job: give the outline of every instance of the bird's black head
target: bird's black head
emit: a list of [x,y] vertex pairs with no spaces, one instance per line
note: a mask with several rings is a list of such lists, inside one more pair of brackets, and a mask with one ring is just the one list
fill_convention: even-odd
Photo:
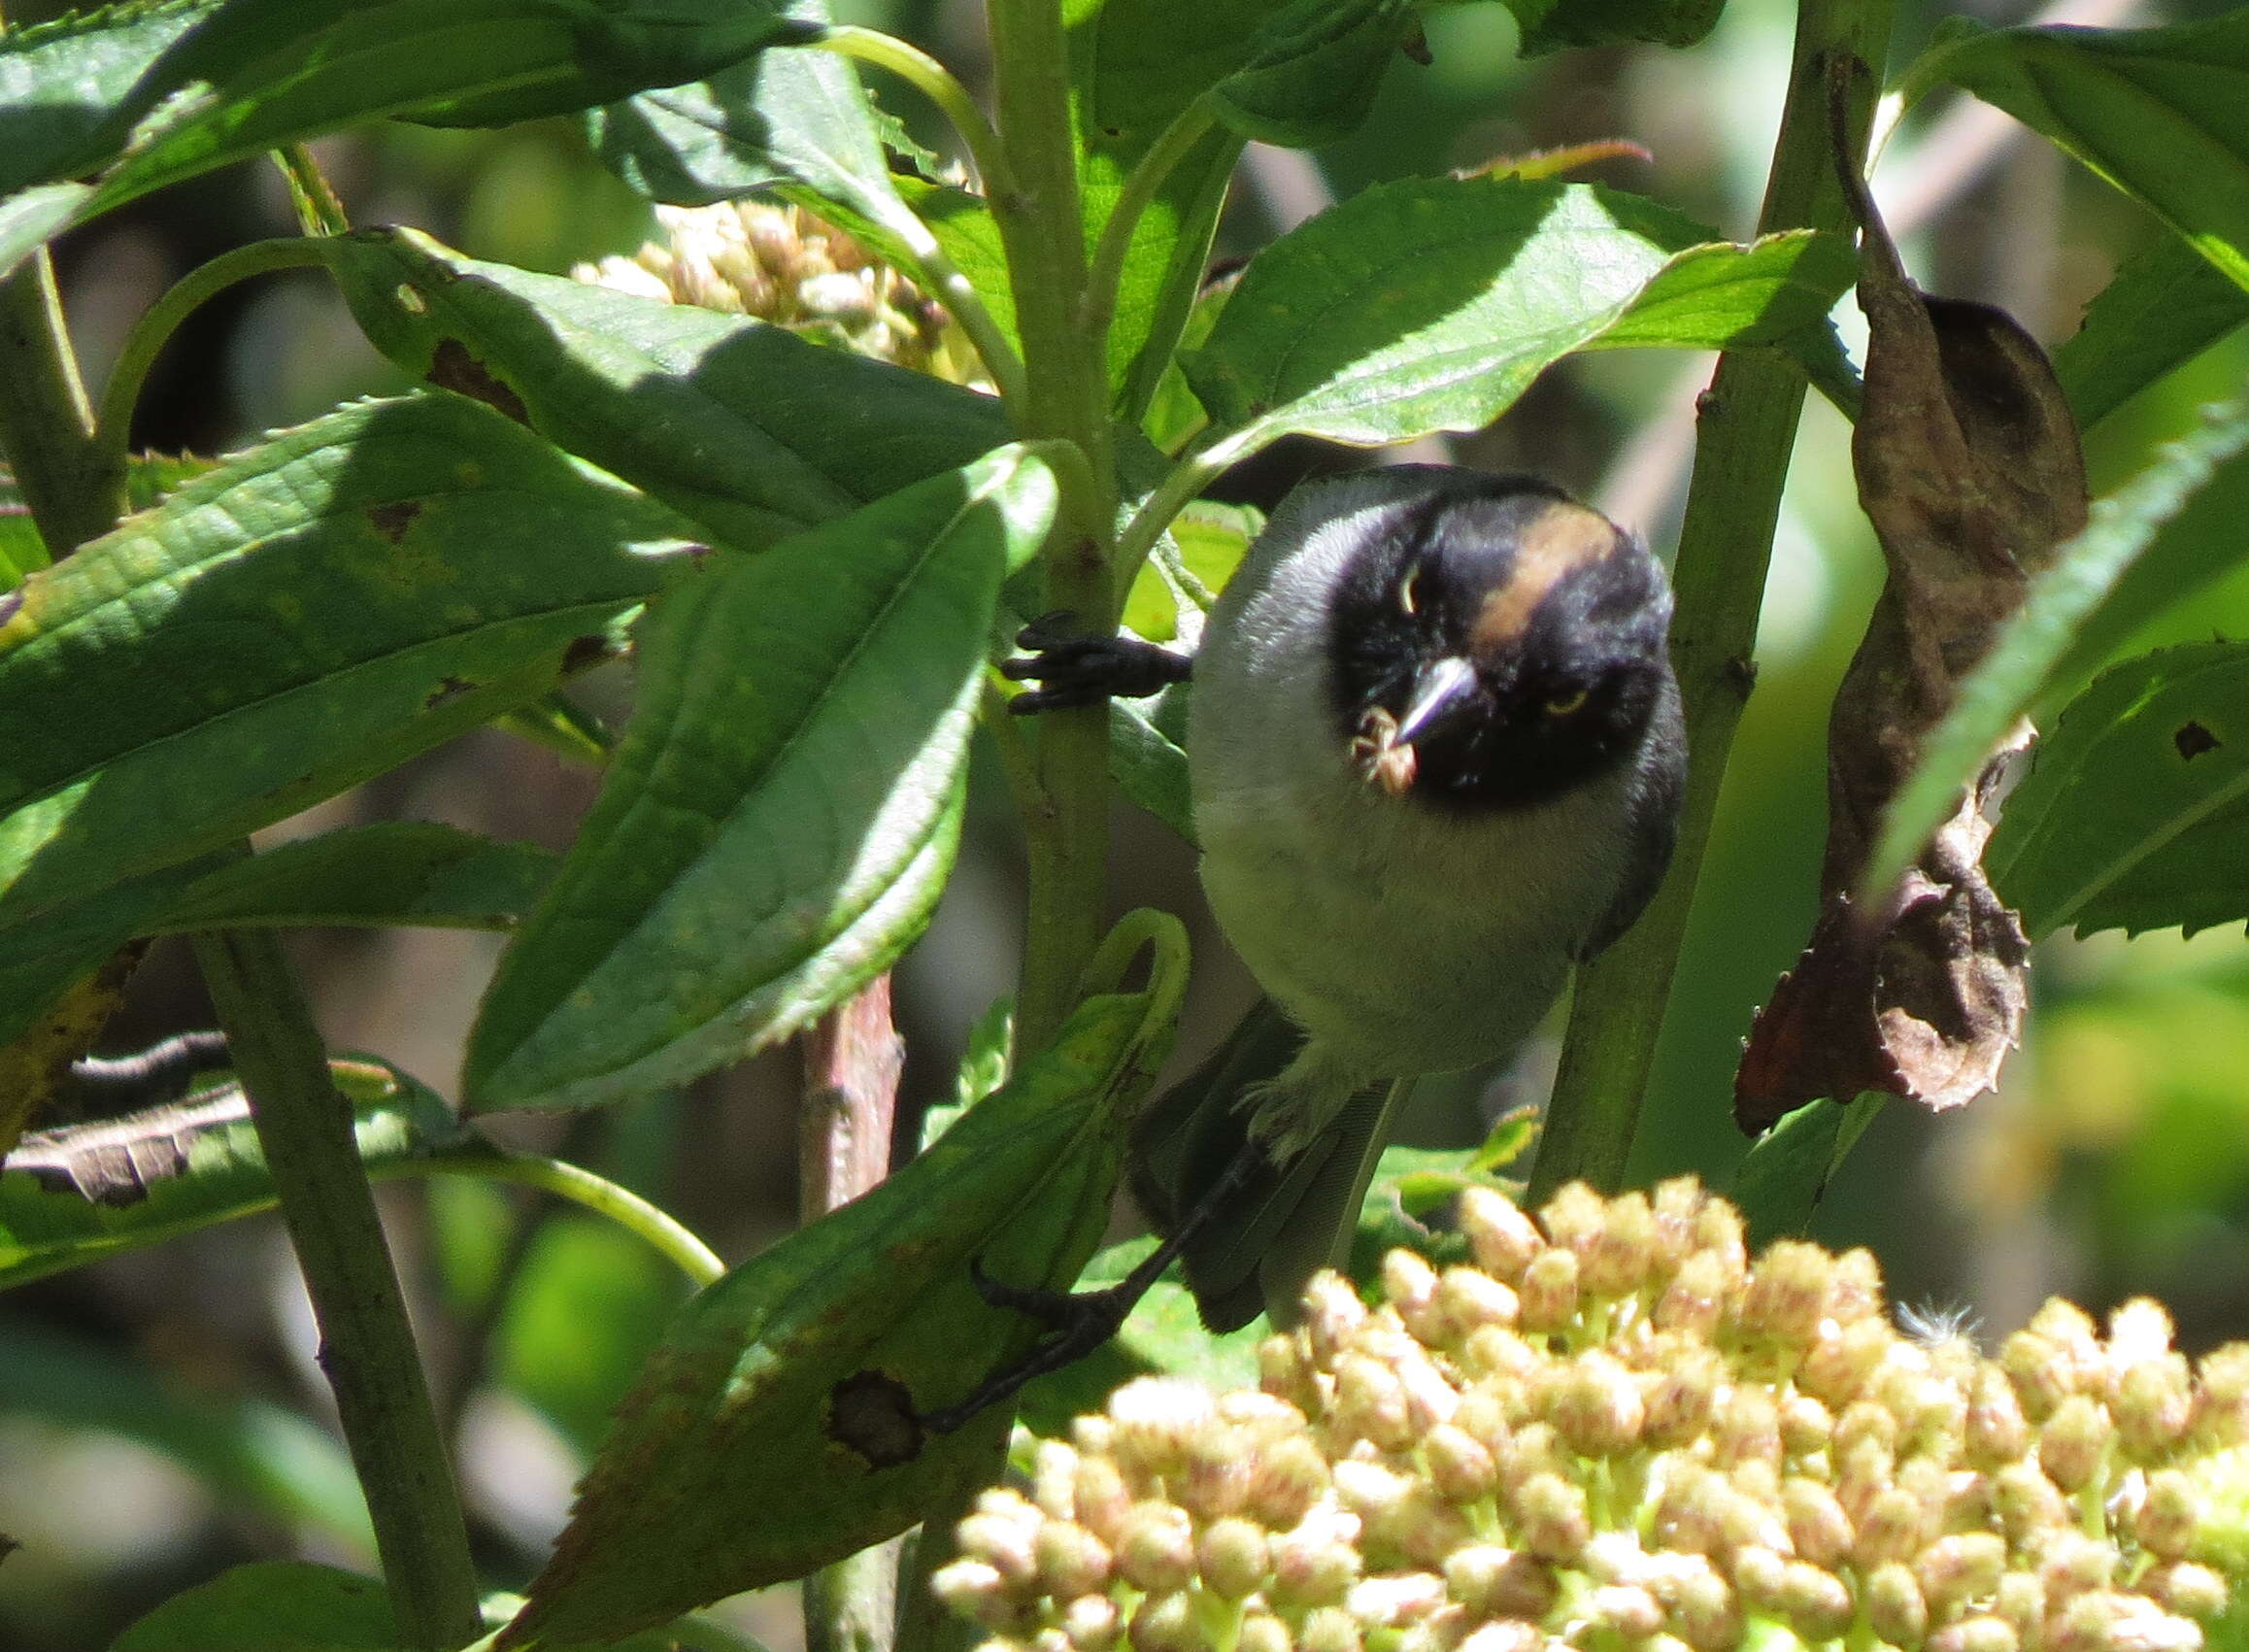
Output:
[[1409,467],[1427,484],[1386,515],[1381,529],[1356,551],[1336,593],[1329,639],[1336,725],[1366,779],[1392,792],[1457,806],[1521,806],[1547,800],[1614,767],[1636,749],[1662,692],[1670,595],[1661,565],[1636,539],[1543,481],[1432,466]]

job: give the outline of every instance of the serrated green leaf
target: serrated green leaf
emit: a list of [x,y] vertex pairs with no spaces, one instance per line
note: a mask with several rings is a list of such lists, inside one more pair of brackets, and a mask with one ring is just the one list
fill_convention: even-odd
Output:
[[37,149],[20,155],[0,145],[0,190],[59,187],[58,180],[101,174],[89,192],[51,196],[18,226],[0,217],[0,255],[19,255],[40,238],[165,185],[278,146],[378,117],[408,117],[442,124],[500,124],[569,112],[719,71],[788,32],[788,21],[764,5],[713,0],[614,5],[566,0],[230,0],[196,9],[191,26],[168,39],[119,11],[55,35],[0,45],[0,63],[12,48],[39,57],[17,72],[67,84],[86,62],[109,98],[44,120]]
[[[781,48],[764,52],[695,84],[674,84],[591,113],[588,127],[596,154],[649,198],[674,205],[703,205],[784,185],[797,185],[879,222],[890,221],[897,200],[877,122],[851,62],[835,53],[810,48]],[[797,0],[784,14],[797,23],[823,23],[827,10],[822,0]]]
[[[24,1135],[0,1170],[0,1290],[273,1207],[277,1197],[240,1088],[225,1085],[176,1103],[108,1121]],[[395,1068],[366,1060],[336,1060],[329,1066],[338,1088],[352,1106],[360,1158],[372,1176],[393,1173],[446,1151],[490,1152],[465,1135],[446,1101]]]
[[1506,178],[1410,180],[1370,189],[1278,240],[1253,259],[1203,348],[1185,359],[1188,378],[1231,450],[1300,432],[1365,447],[1488,424],[1552,361],[1615,332],[1617,344],[1715,348],[1770,338],[1818,319],[1846,286],[1850,272],[1828,239],[1795,232],[1745,248],[1706,245],[1706,232],[1651,202],[1597,186]]
[[137,105],[135,85],[171,46],[217,12],[221,0],[177,0],[170,4],[120,6],[73,15],[0,36],[0,194],[12,193],[29,184],[93,170],[101,160],[88,158],[89,144],[118,110]]
[[2135,932],[2177,927],[2187,931],[2249,918],[2249,643],[2216,642],[2161,650],[2103,672],[2063,714],[2054,730],[2036,749],[2031,768],[2008,798],[1985,857],[1996,890],[2019,911],[2032,938],[2068,926],[2083,934],[2115,927]]
[[1267,18],[1252,40],[1247,59],[1216,84],[1210,96],[1221,119],[1245,138],[1285,147],[1309,148],[1336,141],[1356,130],[1369,111],[1383,75],[1396,55],[1413,9],[1407,0],[1295,0]]
[[359,323],[375,346],[407,371],[521,417],[544,435],[685,512],[735,549],[759,549],[927,477],[957,468],[1010,439],[1000,404],[965,388],[810,342],[755,320],[467,258],[410,229],[367,231],[320,243]]
[[550,691],[582,638],[595,636],[655,589],[667,566],[695,546],[691,523],[568,458],[513,422],[458,397],[418,397],[350,407],[229,460],[12,593],[0,653],[0,922],[20,923],[130,878],[205,854]]
[[2249,127],[2240,111],[2240,81],[2249,68],[2249,11],[2238,9],[2205,20],[2144,29],[2102,29],[2059,25],[1969,32],[1955,18],[1954,38],[1933,47],[1906,77],[1919,85],[1941,78],[2002,109],[2152,209],[2234,283],[2249,288]]
[[970,1259],[1013,1285],[1066,1289],[1099,1241],[1131,1117],[1168,1044],[1185,968],[1185,938],[1174,921],[1148,916],[1158,950],[1147,994],[1092,995],[1078,1007],[1055,1045],[1028,1059],[1001,1090],[973,1107],[928,1150],[861,1198],[798,1231],[699,1295],[683,1312],[628,1400],[525,1610],[500,1640],[505,1647],[561,1646],[617,1635],[752,1586],[795,1577],[905,1528],[985,1472],[1008,1423],[1007,1407],[992,1407],[950,1434],[926,1435],[916,1416],[958,1401],[1034,1339],[1036,1323],[987,1302],[972,1284]]
[[2249,404],[2208,409],[2201,428],[2162,450],[2151,464],[2118,491],[2095,503],[2087,527],[2056,550],[2052,562],[2032,579],[2023,604],[2000,631],[1981,664],[1962,683],[1951,710],[1928,738],[1913,777],[1893,801],[1862,883],[1863,890],[1890,889],[1942,821],[1955,811],[1962,791],[2048,681],[2078,632],[2154,538],[2219,471],[2249,455]]
[[1190,844],[1196,843],[1185,738],[1185,709],[1191,689],[1182,684],[1146,702],[1113,699],[1110,703],[1110,771],[1125,798],[1165,824]]
[[2127,400],[2249,320],[2249,293],[2179,238],[2166,234],[2126,264],[2091,303],[2079,330],[2052,353],[2055,372],[2081,428],[2089,428]]
[[253,1562],[234,1567],[211,1581],[181,1592],[130,1626],[112,1644],[111,1652],[396,1652],[406,1644],[396,1627],[386,1586],[381,1579],[305,1562]]
[[474,1106],[587,1105],[688,1079],[791,1031],[888,965],[919,930],[949,869],[968,736],[1000,582],[1043,541],[1055,503],[1052,475],[1023,449],[1007,449],[750,558],[719,558],[652,612],[641,632],[641,700],[595,803],[554,889],[506,955],[471,1039],[466,1085]]

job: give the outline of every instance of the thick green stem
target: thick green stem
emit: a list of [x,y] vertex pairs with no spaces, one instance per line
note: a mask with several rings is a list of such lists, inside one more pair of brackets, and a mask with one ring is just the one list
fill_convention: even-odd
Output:
[[407,1646],[435,1649],[462,1646],[481,1634],[477,1582],[453,1478],[371,1191],[355,1146],[350,1108],[331,1081],[321,1041],[277,938],[266,930],[228,930],[196,936],[196,953],[254,1123],[321,1334],[319,1361],[329,1379],[350,1451],[367,1500],[399,1634]]
[[[1554,1095],[1526,1197],[1534,1204],[1567,1180],[1582,1178],[1611,1190],[1622,1180],[1703,860],[1730,747],[1754,675],[1753,651],[1766,569],[1806,385],[1796,365],[1775,354],[1750,353],[1725,355],[1701,403],[1695,461],[1677,553],[1671,651],[1685,701],[1691,764],[1675,854],[1666,881],[1639,924],[1581,975]],[[1881,63],[1891,24],[1891,0],[1802,0],[1788,92],[1759,231],[1805,226],[1849,232],[1829,136],[1827,65],[1840,53]],[[1849,126],[1862,150],[1879,77],[1855,82]]]
[[67,336],[49,254],[42,248],[0,286],[0,451],[14,471],[16,483],[50,556],[59,558],[112,527],[123,513],[125,499],[123,455],[107,452],[95,439],[95,425]]
[[[990,9],[997,124],[1012,189],[991,198],[1007,252],[1026,371],[1025,392],[1014,411],[1022,436],[1066,440],[1086,455],[1087,476],[1076,480],[1064,472],[1061,514],[1045,557],[1045,606],[1073,613],[1087,631],[1106,632],[1119,611],[1109,576],[1115,500],[1103,334],[1085,325],[1089,267],[1073,156],[1065,40],[1058,0],[994,0]],[[1017,1037],[1021,1048],[1034,1051],[1053,1039],[1066,1016],[1078,977],[1101,937],[1105,920],[1108,828],[1107,716],[1100,707],[1044,715],[1036,731],[1037,795],[1024,814],[1030,876],[1024,970],[1018,996]]]

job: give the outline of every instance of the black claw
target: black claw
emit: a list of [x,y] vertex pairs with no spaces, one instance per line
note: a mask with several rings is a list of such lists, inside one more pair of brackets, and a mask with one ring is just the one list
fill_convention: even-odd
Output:
[[998,669],[1011,681],[1036,681],[1042,686],[1013,697],[1009,710],[1021,715],[1096,705],[1111,697],[1143,698],[1190,676],[1191,660],[1155,645],[1129,637],[1091,637],[1072,633],[1075,615],[1059,610],[1031,621],[1017,633],[1017,644],[1029,652],[1026,657],[1004,661]]

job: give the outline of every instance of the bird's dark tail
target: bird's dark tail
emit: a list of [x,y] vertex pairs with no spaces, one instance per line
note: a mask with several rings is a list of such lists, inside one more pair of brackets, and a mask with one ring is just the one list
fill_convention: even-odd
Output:
[[[1389,1107],[1390,1087],[1374,1086],[1348,1098],[1301,1153],[1278,1163],[1250,1138],[1245,1093],[1286,1071],[1301,1049],[1304,1037],[1268,999],[1260,999],[1225,1042],[1195,1070],[1150,1105],[1135,1129],[1131,1163],[1133,1195],[1154,1226],[1166,1236],[1191,1226],[1181,1263],[1206,1327],[1221,1332],[1240,1328],[1267,1308],[1278,1325],[1292,1324],[1303,1286],[1315,1270],[1334,1260],[1356,1218]],[[1253,1160],[1216,1209],[1205,1209],[1206,1197],[1246,1154]]]

